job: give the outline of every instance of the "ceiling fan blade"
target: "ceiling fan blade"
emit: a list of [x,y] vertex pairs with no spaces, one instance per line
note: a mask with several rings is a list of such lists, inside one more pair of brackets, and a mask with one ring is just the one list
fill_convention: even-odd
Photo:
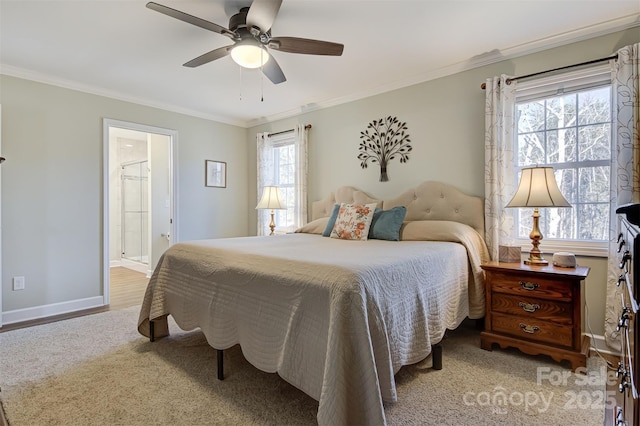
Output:
[[282,0],[254,0],[249,9],[246,19],[246,24],[249,29],[256,28],[260,30],[260,33],[265,33],[270,30],[282,4]]
[[279,84],[287,80],[282,70],[273,56],[271,54],[269,60],[262,66],[262,70],[265,76],[267,76],[271,82],[275,84]]
[[148,8],[166,15],[202,28],[211,31],[227,36],[233,39],[237,38],[236,37],[235,33],[219,25],[194,16],[160,4],[153,2],[149,2],[145,5]]
[[187,62],[182,66],[194,68],[224,57],[228,55],[233,45],[230,45],[215,49],[200,56],[190,61]]
[[268,44],[268,48],[290,53],[305,54],[320,55],[341,56],[343,52],[344,46],[343,44],[329,42],[317,40],[293,37],[275,37],[270,40]]

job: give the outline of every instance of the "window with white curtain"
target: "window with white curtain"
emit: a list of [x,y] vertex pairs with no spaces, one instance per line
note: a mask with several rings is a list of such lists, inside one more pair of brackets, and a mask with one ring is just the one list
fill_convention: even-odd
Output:
[[[518,84],[516,91],[514,146],[516,182],[521,168],[538,165],[553,167],[560,190],[573,208],[540,208],[540,227],[545,240],[545,248],[552,251],[554,247],[597,255],[607,247],[609,225],[610,171],[612,136],[611,67],[607,64],[588,69]],[[532,209],[514,209],[517,238],[527,243],[532,227]]]
[[[258,198],[262,195],[263,187],[269,185],[277,185],[284,210],[274,210],[275,233],[284,233],[293,231],[306,223],[307,202],[306,193],[306,170],[307,162],[306,135],[307,131],[304,126],[299,126],[292,131],[271,135],[264,133],[257,135],[258,153]],[[270,211],[258,211],[258,235],[264,235],[270,221]]]
[[296,169],[295,156],[295,148],[293,136],[293,131],[288,138],[273,146],[274,166],[274,171],[273,182],[279,189],[282,203],[284,204],[285,210],[275,210],[275,218],[276,228],[282,230],[289,230],[295,226],[295,217],[294,210],[296,202],[295,191],[295,173]]

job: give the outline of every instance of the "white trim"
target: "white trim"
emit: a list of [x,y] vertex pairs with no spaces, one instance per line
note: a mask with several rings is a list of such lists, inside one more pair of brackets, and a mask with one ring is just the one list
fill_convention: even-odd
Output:
[[[553,253],[562,251],[572,253],[579,256],[598,257],[608,258],[608,249],[606,241],[601,242],[579,241],[551,240],[547,240],[543,239],[540,244],[540,250],[546,255],[552,255]],[[519,238],[514,240],[515,245],[521,246],[522,253],[529,253],[532,248],[532,244],[530,239],[521,239]]]
[[[109,133],[110,127],[120,128],[142,132],[164,135],[170,137],[170,150],[169,154],[170,178],[171,185],[170,192],[170,209],[172,220],[170,239],[169,246],[179,241],[177,208],[178,204],[178,181],[177,177],[178,173],[178,167],[176,151],[176,147],[178,139],[178,131],[141,124],[105,118],[103,120],[103,212],[102,216],[103,228],[103,304],[108,306],[110,298],[110,267],[111,265],[109,247],[109,151],[110,148]],[[146,269],[140,272],[146,273],[147,277],[151,276],[152,271]]]
[[516,90],[516,102],[520,103],[531,97],[540,98],[547,97],[551,94],[555,95],[559,90],[568,91],[575,91],[581,88],[592,88],[598,85],[611,84],[612,78],[612,65],[608,62],[603,64],[593,65],[585,69],[574,71],[565,71],[558,74],[547,77],[540,77],[527,81],[518,82]]
[[95,86],[91,86],[22,68],[0,63],[0,74],[16,77],[120,100],[224,123],[246,128],[255,126],[350,102],[469,70],[519,57],[621,31],[639,26],[637,13],[627,16],[603,22],[524,44],[513,46],[497,52],[492,52],[434,70],[339,98],[320,100],[283,112],[248,120],[244,120],[214,115],[205,112],[192,110],[176,105],[164,104]]
[[[0,166],[0,328],[2,328],[3,322],[2,296],[2,290],[3,292],[2,283],[2,234],[1,213],[2,209],[1,207],[2,197],[1,182],[2,166]],[[0,154],[2,153],[1,146],[2,123],[1,104],[0,106]]]
[[126,259],[121,259],[120,262],[120,266],[138,272],[146,274],[149,276],[149,266],[145,264],[133,261]]
[[88,85],[42,73],[5,64],[0,64],[0,74],[20,78],[64,88],[105,97],[168,111],[237,126],[241,127],[245,127],[246,123],[242,121],[186,108],[176,105],[166,104],[151,100],[132,96],[128,94],[111,90],[96,86]]
[[612,355],[618,357],[622,356],[620,352],[614,350],[606,344],[604,336],[600,335],[591,335],[587,333],[582,334],[590,336],[590,348],[597,351],[602,354]]
[[14,310],[3,313],[3,320],[5,324],[17,323],[42,318],[74,312],[82,310],[100,307],[104,306],[102,296],[96,296],[88,298],[68,301],[46,305]]
[[637,13],[628,16],[573,30],[565,33],[524,44],[511,47],[497,52],[493,52],[422,74],[336,99],[315,102],[284,112],[250,120],[246,123],[246,127],[252,127],[326,108],[354,101],[443,77],[527,55],[586,40],[639,26]]

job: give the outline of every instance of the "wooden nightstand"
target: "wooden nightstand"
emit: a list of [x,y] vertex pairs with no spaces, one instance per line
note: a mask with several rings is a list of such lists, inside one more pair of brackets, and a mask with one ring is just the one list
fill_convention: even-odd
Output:
[[481,334],[481,347],[486,350],[492,350],[493,343],[497,343],[501,348],[514,347],[525,353],[533,355],[545,354],[557,361],[568,360],[573,370],[579,367],[585,367],[590,341],[588,336],[582,336],[582,296],[581,283],[588,275],[590,268],[579,266],[575,268],[562,268],[551,266],[535,266],[518,263],[505,263],[491,262],[481,266],[486,272],[486,305],[485,330]]

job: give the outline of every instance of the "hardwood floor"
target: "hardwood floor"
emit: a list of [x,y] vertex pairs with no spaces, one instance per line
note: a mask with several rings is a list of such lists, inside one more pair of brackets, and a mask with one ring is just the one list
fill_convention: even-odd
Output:
[[114,267],[110,269],[110,302],[109,309],[114,310],[126,308],[132,306],[141,305],[147,285],[149,280],[144,273],[135,271],[122,267]]
[[132,306],[141,305],[147,285],[149,280],[144,273],[135,271],[122,267],[114,267],[110,269],[110,304],[107,306],[79,311],[76,312],[11,324],[5,324],[0,329],[0,333],[22,328],[54,322],[75,317],[113,310],[123,309]]

